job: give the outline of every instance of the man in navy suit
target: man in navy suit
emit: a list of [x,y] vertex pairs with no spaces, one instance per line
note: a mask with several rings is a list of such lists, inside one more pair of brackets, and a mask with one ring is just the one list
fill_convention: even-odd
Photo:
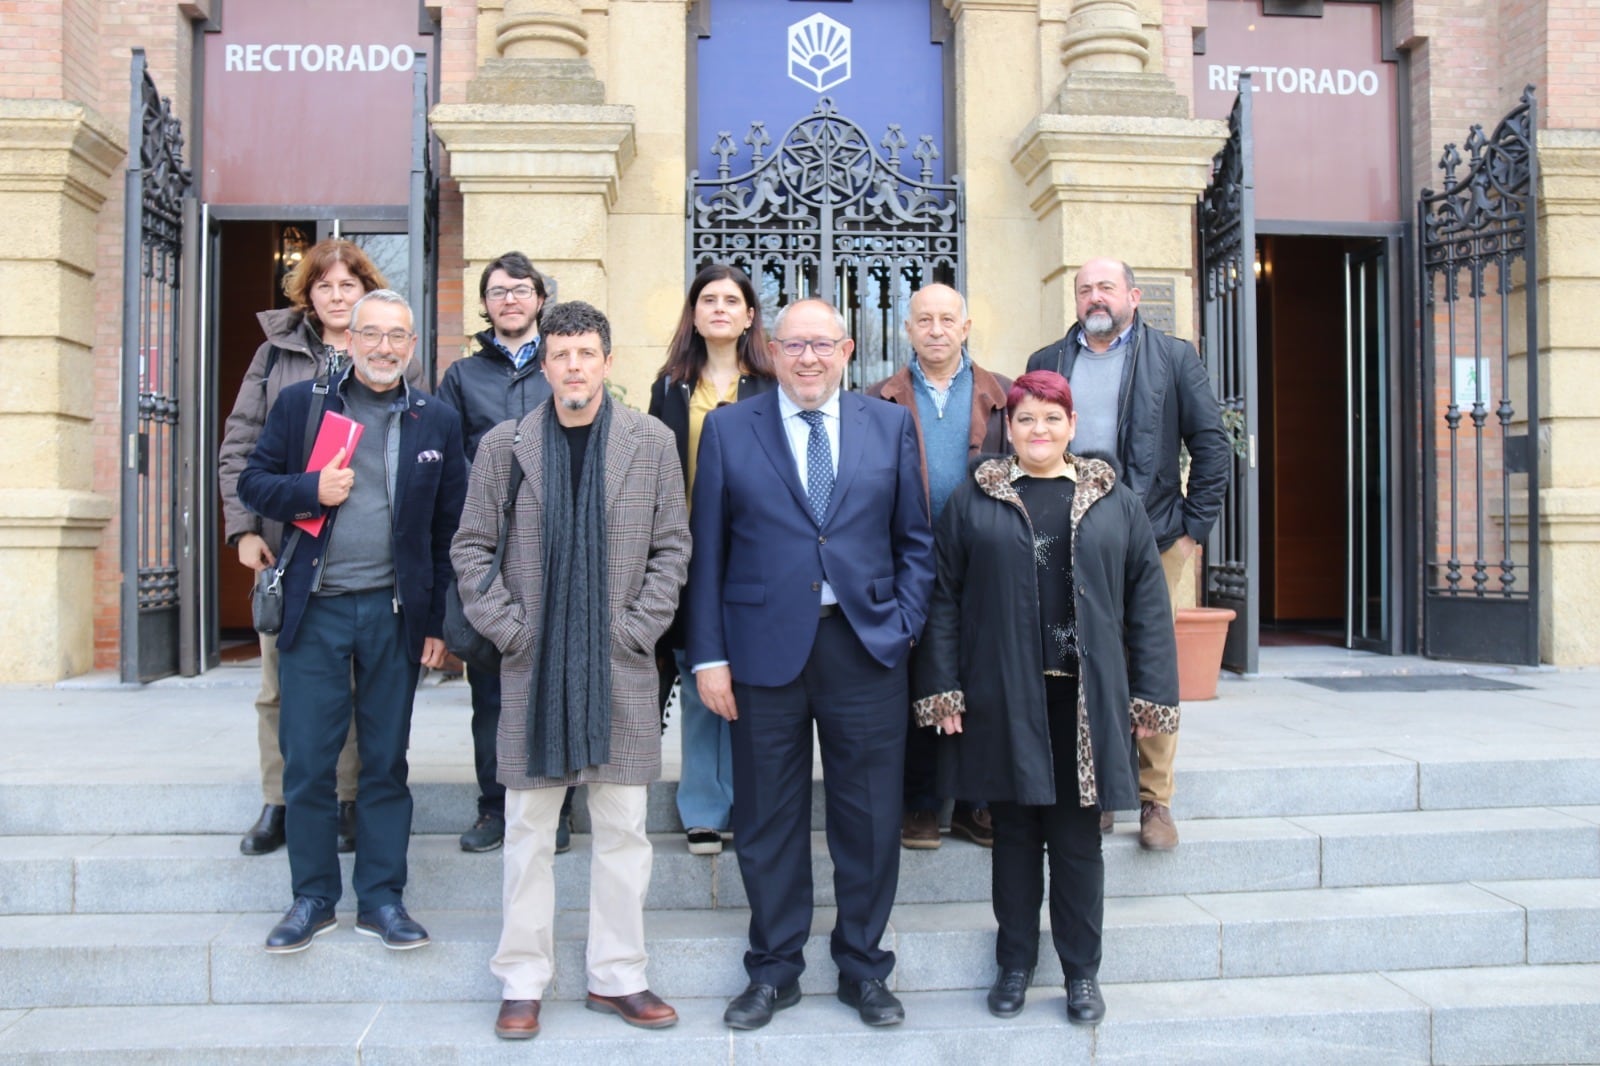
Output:
[[707,707],[732,723],[735,804],[732,819],[741,871],[751,906],[748,988],[728,1005],[724,1020],[732,1029],[759,1029],[780,1009],[797,1003],[812,915],[810,804],[813,723],[820,741],[825,782],[828,844],[834,864],[838,916],[830,947],[840,973],[838,996],[872,1026],[903,1021],[904,1008],[886,986],[895,956],[880,947],[897,888],[903,760],[908,700],[907,655],[923,627],[933,580],[932,539],[914,424],[906,409],[839,390],[853,345],[839,311],[822,301],[805,299],[780,311],[769,345],[781,389],[708,414],[702,432],[693,497],[688,650],[699,692]]

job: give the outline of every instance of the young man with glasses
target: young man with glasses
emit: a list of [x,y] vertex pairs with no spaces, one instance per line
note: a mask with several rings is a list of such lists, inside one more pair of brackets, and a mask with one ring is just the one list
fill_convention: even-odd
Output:
[[[488,263],[480,277],[481,314],[491,327],[476,335],[477,352],[447,368],[438,390],[439,397],[458,411],[462,425],[462,444],[468,464],[474,461],[480,440],[495,424],[522,419],[552,394],[542,369],[543,355],[539,322],[548,294],[546,280],[523,253],[511,250]],[[475,771],[480,790],[477,821],[459,837],[463,851],[490,852],[503,843],[505,788],[496,779],[496,740],[501,704],[500,676],[468,670]],[[570,792],[562,815],[558,852],[570,848]]]
[[[419,666],[441,667],[446,656],[442,636],[445,592],[453,576],[448,552],[465,497],[466,469],[457,414],[403,382],[417,342],[411,310],[399,293],[379,288],[355,303],[348,336],[352,365],[326,393],[313,392],[321,383],[305,382],[284,389],[238,482],[238,497],[251,511],[285,524],[321,518],[317,533],[297,527],[282,549],[283,625],[278,637],[287,837],[294,903],[265,941],[269,953],[298,952],[336,925],[334,908],[343,891],[337,848],[336,760],[353,716],[362,768],[356,800],[357,847],[352,881],[358,900],[356,929],[395,950],[423,947],[430,937],[402,905],[412,813],[406,752]],[[352,449],[340,449],[321,471],[308,471],[307,455],[322,419],[337,412],[363,427]]]

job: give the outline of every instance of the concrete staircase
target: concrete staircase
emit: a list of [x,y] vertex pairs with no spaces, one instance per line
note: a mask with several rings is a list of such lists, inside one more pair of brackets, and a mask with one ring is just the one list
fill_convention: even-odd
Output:
[[742,988],[746,901],[734,855],[688,856],[673,812],[671,781],[652,788],[650,830],[658,835],[648,921],[651,985],[680,1010],[675,1029],[647,1034],[581,1008],[589,843],[581,803],[573,852],[558,858],[558,973],[539,1038],[530,1044],[498,1042],[491,1029],[499,989],[486,967],[498,934],[499,854],[465,855],[455,845],[475,790],[461,781],[419,780],[407,904],[435,938],[426,950],[392,954],[352,932],[353,913],[301,955],[267,956],[260,943],[287,902],[287,858],[239,856],[236,835],[257,801],[252,787],[236,782],[166,784],[153,772],[125,782],[82,785],[0,778],[0,1063],[436,1063],[556,1061],[887,1063],[1600,1063],[1600,750],[1409,757],[1363,746],[1216,745],[1179,762],[1181,848],[1170,854],[1141,853],[1131,820],[1107,839],[1106,1022],[1092,1031],[1065,1024],[1060,973],[1046,939],[1029,1008],[1012,1022],[989,1017],[982,996],[993,974],[988,852],[951,839],[937,852],[905,852],[889,941],[899,957],[893,983],[907,1005],[908,1023],[890,1031],[869,1030],[831,996],[837,979],[826,949],[834,899],[816,790],[814,868],[819,907],[801,1004],[758,1033],[731,1034],[719,1021],[725,999]]

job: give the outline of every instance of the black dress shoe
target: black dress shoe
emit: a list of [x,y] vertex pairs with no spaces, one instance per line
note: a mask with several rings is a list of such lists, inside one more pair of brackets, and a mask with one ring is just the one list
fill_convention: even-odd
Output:
[[862,1021],[869,1026],[884,1026],[898,1024],[904,1020],[905,1014],[903,1004],[888,990],[881,978],[852,981],[841,978],[837,996],[840,1002],[856,1009]]
[[265,804],[257,822],[244,833],[239,846],[242,854],[251,856],[269,854],[285,844],[285,807],[281,805]]
[[406,950],[421,947],[431,942],[426,930],[408,915],[403,904],[396,903],[383,906],[373,911],[357,913],[356,932],[379,938],[385,947],[394,950]]
[[1092,978],[1074,978],[1067,983],[1067,1014],[1070,1022],[1077,1024],[1096,1025],[1103,1019],[1105,1012],[1105,1003],[1101,994],[1097,980]]
[[473,826],[461,834],[458,842],[462,851],[473,853],[479,853],[491,851],[501,847],[504,839],[505,823],[503,816],[495,813],[485,812],[480,814]]
[[731,1001],[724,1014],[725,1024],[730,1028],[742,1030],[756,1030],[769,1023],[776,1011],[790,1007],[799,1002],[802,995],[797,982],[780,989],[766,984],[752,983],[738,996]]
[[1033,969],[1006,969],[1002,968],[988,992],[987,1003],[989,1011],[997,1017],[1010,1018],[1020,1013],[1025,1005],[1026,993],[1033,976]]
[[338,843],[337,848],[339,853],[353,853],[356,849],[356,806],[354,801],[340,801],[338,805]]
[[270,953],[292,953],[302,951],[309,947],[314,937],[335,928],[337,924],[333,906],[313,897],[298,896],[282,919],[270,932],[265,945],[266,951]]

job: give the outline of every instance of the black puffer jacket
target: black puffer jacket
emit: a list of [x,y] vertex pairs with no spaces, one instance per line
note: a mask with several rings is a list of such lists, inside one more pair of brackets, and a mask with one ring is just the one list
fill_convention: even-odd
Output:
[[1119,483],[1108,461],[1079,456],[1072,512],[1071,552],[1080,672],[1077,750],[1082,754],[1078,782],[1055,782],[1044,678],[1033,526],[1010,476],[1010,456],[983,460],[954,492],[942,512],[935,536],[937,579],[912,677],[917,723],[925,727],[960,712],[963,732],[939,738],[940,793],[1033,805],[1069,804],[1113,810],[1138,807],[1138,767],[1132,731],[1135,725],[1176,733],[1179,722],[1175,639],[1165,581],[1147,521],[1136,498]]
[[[1136,314],[1130,337],[1133,346],[1124,367],[1119,402],[1116,457],[1123,469],[1123,483],[1143,501],[1160,551],[1164,551],[1185,534],[1203,545],[1219,513],[1227,486],[1232,458],[1229,439],[1222,425],[1220,408],[1194,346],[1146,325]],[[1030,355],[1026,370],[1052,370],[1069,379],[1080,347],[1081,325],[1075,324],[1064,338]],[[1186,496],[1182,492],[1179,467],[1179,443],[1186,444],[1192,458]]]
[[458,411],[462,422],[465,454],[469,463],[474,460],[480,439],[494,426],[506,421],[519,421],[553,393],[542,371],[543,345],[536,348],[534,355],[519,371],[511,358],[494,343],[492,330],[475,335],[479,351],[450,365],[438,387],[437,396]]

